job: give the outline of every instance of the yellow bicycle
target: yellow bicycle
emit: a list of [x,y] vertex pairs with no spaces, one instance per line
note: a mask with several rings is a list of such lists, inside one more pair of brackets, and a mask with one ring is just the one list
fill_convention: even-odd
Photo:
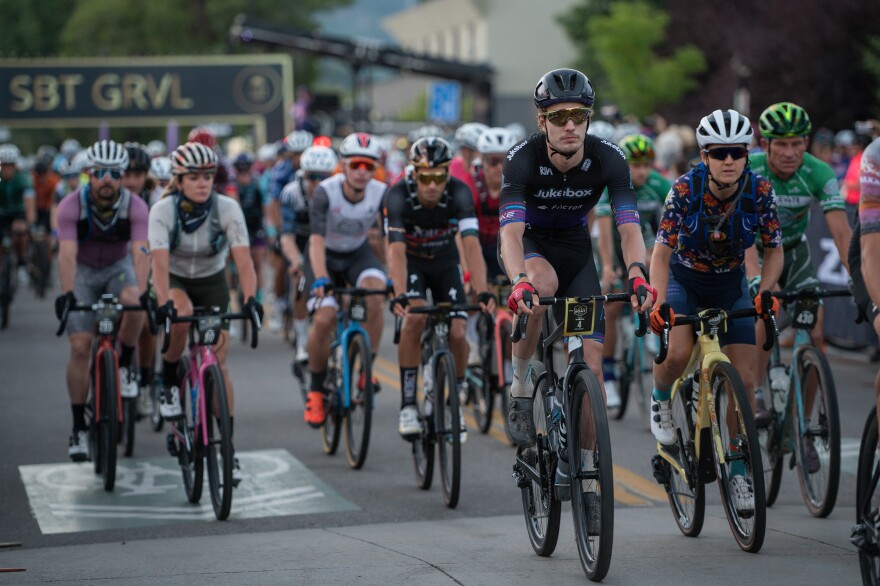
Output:
[[[734,537],[744,551],[757,553],[765,540],[766,514],[763,469],[757,431],[752,410],[740,376],[720,349],[718,335],[726,330],[728,320],[756,316],[756,309],[731,310],[709,309],[687,316],[675,316],[674,325],[694,325],[698,336],[685,373],[675,381],[671,393],[672,419],[676,429],[676,442],[670,445],[657,444],[657,453],[651,461],[656,481],[665,487],[674,518],[679,528],[685,536],[696,537],[701,531],[705,514],[705,484],[717,481],[726,515]],[[766,350],[773,346],[776,328],[772,325],[772,298],[767,294],[762,297],[767,333]],[[665,322],[657,364],[665,360],[671,326],[669,307],[664,304],[660,310]],[[754,503],[742,495],[751,488]]]

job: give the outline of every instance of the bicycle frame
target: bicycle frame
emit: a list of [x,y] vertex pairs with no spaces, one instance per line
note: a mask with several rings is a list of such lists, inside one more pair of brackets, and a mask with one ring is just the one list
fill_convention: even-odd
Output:
[[[776,434],[772,439],[774,444],[786,439],[785,444],[789,450],[793,450],[795,446],[795,439],[791,432],[793,423],[791,409],[792,401],[796,401],[797,407],[797,417],[802,429],[805,423],[804,416],[805,408],[804,403],[803,382],[797,369],[790,366],[798,364],[800,355],[807,349],[813,347],[811,338],[808,330],[797,329],[795,333],[794,348],[790,363],[787,367],[790,382],[786,391],[786,398],[781,425],[776,430]],[[773,350],[770,365],[782,365],[778,344]],[[772,389],[768,389],[772,400]]]
[[360,324],[360,322],[349,319],[348,311],[339,304],[339,308],[337,312],[337,330],[336,339],[331,345],[331,353],[335,352],[340,345],[343,350],[342,354],[342,363],[336,366],[342,370],[343,383],[342,389],[336,388],[337,396],[341,396],[342,401],[341,406],[344,411],[350,410],[352,404],[351,393],[351,385],[348,353],[344,350],[349,347],[349,340],[356,334],[363,334],[368,347],[370,343],[369,336],[364,328]]
[[513,332],[513,315],[506,307],[502,308],[500,307],[495,311],[494,322],[494,345],[496,361],[498,385],[498,389],[503,389],[509,382],[505,379],[504,358],[504,354],[502,350],[506,341],[502,331],[505,324],[509,332]]

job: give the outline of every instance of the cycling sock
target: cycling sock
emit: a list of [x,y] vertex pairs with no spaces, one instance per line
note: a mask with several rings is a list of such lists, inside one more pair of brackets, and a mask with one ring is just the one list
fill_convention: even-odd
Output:
[[518,358],[514,356],[512,360],[513,362],[513,380],[511,386],[511,397],[531,397],[532,395],[527,383],[526,378],[528,371],[530,360]]
[[85,419],[85,404],[71,404],[71,408],[73,417],[73,431],[75,432],[88,430]]
[[671,388],[662,388],[655,382],[655,386],[653,390],[652,396],[655,401],[669,401],[671,394]]
[[324,383],[326,376],[326,370],[318,372],[311,372],[311,378],[310,391],[314,392],[318,392],[325,393]]
[[477,329],[478,314],[468,315],[466,329],[466,339],[471,346],[478,345],[479,341],[479,337]]
[[[731,478],[738,475],[746,476],[745,462],[741,459],[738,459],[730,462],[730,474]],[[733,441],[729,441],[729,450],[730,454],[739,454],[740,452],[739,448]]]
[[122,343],[121,344],[120,358],[119,362],[120,366],[129,367],[132,365],[134,350],[135,350],[134,346],[129,346]]
[[417,368],[400,368],[401,392],[401,409],[407,406],[415,405],[416,401],[416,390]]
[[175,386],[180,387],[180,381],[178,377],[179,361],[170,362],[163,359],[163,380],[167,388]]
[[152,382],[152,368],[148,367],[142,367],[140,370],[140,386],[149,386]]
[[612,357],[603,357],[602,361],[603,379],[605,381],[616,381],[615,364],[615,359]]
[[456,390],[459,394],[460,396],[463,391],[464,387],[464,377],[458,378],[457,376],[456,381]]
[[308,320],[306,319],[301,320],[295,319],[293,324],[296,335],[298,347],[305,347],[305,343],[307,339],[308,333]]
[[263,300],[263,291],[262,289],[258,289],[256,293],[255,299],[258,303],[262,304]]

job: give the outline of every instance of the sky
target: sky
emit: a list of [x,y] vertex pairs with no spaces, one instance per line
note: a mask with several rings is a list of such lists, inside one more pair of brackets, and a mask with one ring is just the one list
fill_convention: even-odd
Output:
[[390,44],[396,44],[381,25],[381,20],[387,16],[405,9],[416,4],[417,0],[356,0],[351,6],[315,14],[316,18],[322,26],[322,31],[333,35],[344,36],[365,37],[381,41]]

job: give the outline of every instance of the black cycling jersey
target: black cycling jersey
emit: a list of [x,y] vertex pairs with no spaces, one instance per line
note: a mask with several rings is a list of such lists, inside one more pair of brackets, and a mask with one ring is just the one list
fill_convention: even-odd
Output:
[[524,222],[529,229],[562,229],[587,226],[587,213],[597,204],[604,189],[608,188],[616,225],[639,222],[636,194],[631,183],[629,168],[622,150],[615,144],[586,134],[583,157],[579,165],[564,173],[554,166],[547,153],[546,137],[542,134],[536,134],[511,149],[505,159],[501,192],[500,221],[501,228],[509,223]]
[[414,186],[408,185],[407,179],[402,179],[390,188],[386,194],[384,205],[384,230],[390,242],[406,242],[407,255],[429,259],[457,259],[458,255],[454,239],[456,232],[460,231],[463,236],[476,236],[478,225],[474,209],[472,194],[468,186],[454,177],[449,177],[446,188],[437,205],[432,208],[424,206],[419,202]]

